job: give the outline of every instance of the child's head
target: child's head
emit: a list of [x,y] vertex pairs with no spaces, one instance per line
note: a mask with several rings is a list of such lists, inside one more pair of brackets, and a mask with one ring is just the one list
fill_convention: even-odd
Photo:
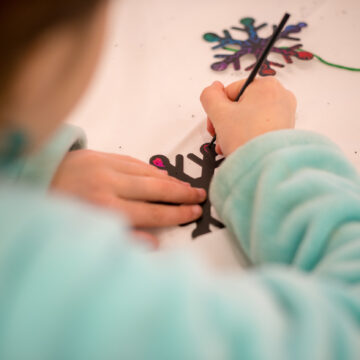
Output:
[[0,5],[0,50],[2,55],[0,59],[0,143],[3,147],[9,134],[21,132],[26,140],[27,152],[34,149],[44,142],[66,116],[84,91],[93,72],[99,56],[105,28],[107,0],[1,0]]

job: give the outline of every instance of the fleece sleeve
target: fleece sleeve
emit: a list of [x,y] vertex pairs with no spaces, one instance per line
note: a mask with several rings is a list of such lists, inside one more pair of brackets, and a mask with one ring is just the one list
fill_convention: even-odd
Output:
[[84,148],[86,144],[86,138],[84,132],[79,128],[75,126],[66,124],[62,126],[48,142],[40,149],[36,153],[20,159],[12,164],[6,169],[6,177],[14,183],[25,184],[42,190],[47,191],[54,175],[57,169],[67,152]]
[[[351,360],[359,359],[360,349],[360,192],[357,175],[337,148],[326,139],[311,133],[283,131],[259,137],[236,152],[227,160],[214,179],[211,195],[223,219],[257,267],[242,273],[213,273],[187,253],[147,253],[134,242],[116,220],[97,211],[79,207],[75,204],[37,203],[21,195],[23,207],[19,209],[11,196],[4,194],[3,203],[10,199],[0,216],[5,225],[0,246],[0,359],[18,359],[111,360],[115,359],[198,360],[225,360],[230,359],[267,360]],[[17,227],[11,227],[12,211],[17,213]],[[32,211],[26,210],[29,202]]]
[[[217,210],[250,259],[255,265],[274,264],[286,264],[305,272],[327,274],[345,281],[360,280],[360,260],[354,256],[360,249],[360,244],[357,239],[357,230],[360,225],[360,185],[358,173],[345,158],[339,148],[326,138],[311,132],[289,130],[270,133],[257,138],[238,150],[228,158],[214,180],[211,191],[212,199]],[[347,273],[346,269],[357,270],[356,275],[352,270]]]

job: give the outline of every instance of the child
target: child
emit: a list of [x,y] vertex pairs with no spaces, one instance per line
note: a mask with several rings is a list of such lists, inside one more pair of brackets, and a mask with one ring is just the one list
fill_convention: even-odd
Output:
[[[149,254],[145,247],[135,242],[118,215],[100,207],[121,210],[134,228],[175,224],[188,221],[201,215],[198,204],[207,196],[134,159],[80,150],[84,142],[80,131],[69,127],[57,129],[86,87],[100,51],[106,19],[107,0],[14,0],[0,3],[0,44],[2,51],[0,66],[0,359],[282,359],[358,359],[360,355],[360,187],[358,175],[334,144],[320,135],[293,130],[296,104],[295,97],[274,79],[257,80],[248,88],[240,102],[232,102],[243,83],[237,82],[225,88],[218,81],[203,91],[201,101],[209,119],[209,132],[218,136],[218,148],[227,158],[213,181],[210,195],[218,213],[257,267],[244,273],[213,274],[187,254]],[[44,191],[49,185],[54,191],[71,194],[98,205],[92,206]],[[178,207],[150,204],[149,201],[185,204]]]

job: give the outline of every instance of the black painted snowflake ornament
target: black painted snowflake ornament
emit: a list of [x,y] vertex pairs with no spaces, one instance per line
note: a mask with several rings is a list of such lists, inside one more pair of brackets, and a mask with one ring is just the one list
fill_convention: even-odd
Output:
[[[155,155],[150,159],[150,163],[158,168],[158,169],[167,171],[169,175],[188,183],[192,186],[198,188],[203,188],[208,192],[211,180],[215,172],[215,169],[220,166],[220,165],[224,159],[217,159],[217,154],[215,151],[215,146],[208,143],[206,143],[201,146],[200,151],[202,155],[202,159],[193,153],[188,154],[187,157],[202,168],[201,177],[194,178],[184,172],[184,159],[183,155],[177,155],[176,158],[175,165],[172,165],[167,157],[163,155]],[[191,236],[194,238],[211,232],[210,225],[213,225],[219,228],[224,228],[224,225],[218,220],[213,217],[211,213],[211,204],[209,198],[202,204],[203,214],[201,218],[196,221],[196,227]]]

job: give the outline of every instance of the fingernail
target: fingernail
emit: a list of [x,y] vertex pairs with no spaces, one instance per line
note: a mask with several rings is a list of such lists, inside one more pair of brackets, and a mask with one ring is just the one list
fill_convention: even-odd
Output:
[[205,199],[207,195],[206,191],[203,189],[197,189],[197,192],[199,196],[201,199]]
[[201,206],[197,205],[193,206],[192,207],[192,211],[195,217],[196,216],[200,216],[202,214],[202,210]]

